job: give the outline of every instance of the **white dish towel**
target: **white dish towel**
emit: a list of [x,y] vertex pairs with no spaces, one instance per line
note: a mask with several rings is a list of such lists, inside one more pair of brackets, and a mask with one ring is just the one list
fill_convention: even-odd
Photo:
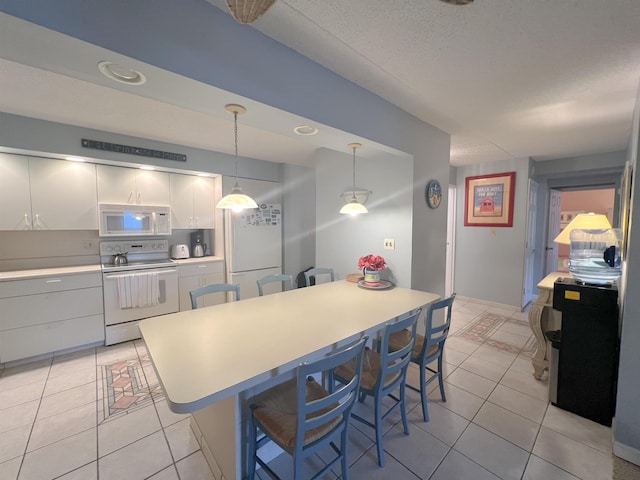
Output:
[[117,286],[119,305],[121,309],[151,307],[159,304],[159,284],[158,273],[154,272],[142,272],[140,273],[122,274],[117,277]]

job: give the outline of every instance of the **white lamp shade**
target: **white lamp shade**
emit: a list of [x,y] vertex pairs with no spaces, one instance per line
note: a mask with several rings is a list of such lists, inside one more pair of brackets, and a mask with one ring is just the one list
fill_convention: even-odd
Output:
[[575,229],[608,229],[612,227],[606,215],[591,213],[587,213],[585,214],[578,214],[560,233],[554,240],[554,242],[562,244],[570,245],[570,232]]
[[230,209],[234,211],[241,211],[247,209],[253,209],[258,208],[257,203],[250,197],[244,194],[238,184],[236,183],[233,187],[230,194],[226,195],[217,203],[216,207],[222,209]]
[[344,214],[352,215],[356,215],[368,213],[368,211],[365,206],[358,202],[354,196],[350,202],[344,205],[341,209],[339,213]]

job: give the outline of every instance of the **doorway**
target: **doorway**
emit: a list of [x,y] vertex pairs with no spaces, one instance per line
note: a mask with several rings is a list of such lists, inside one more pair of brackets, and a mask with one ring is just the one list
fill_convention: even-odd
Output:
[[448,203],[447,226],[446,253],[445,287],[445,296],[450,296],[455,290],[454,274],[455,268],[455,235],[456,213],[456,185],[450,185],[448,189]]
[[593,212],[606,215],[611,225],[615,227],[614,215],[616,188],[609,188],[573,190],[564,191],[560,189],[551,189],[550,194],[548,223],[548,235],[546,241],[545,276],[555,271],[568,271],[569,251],[569,245],[556,244],[553,240],[570,222],[577,214]]

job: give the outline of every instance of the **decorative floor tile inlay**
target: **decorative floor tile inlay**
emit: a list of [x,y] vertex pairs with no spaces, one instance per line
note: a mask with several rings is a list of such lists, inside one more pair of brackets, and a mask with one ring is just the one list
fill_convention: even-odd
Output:
[[461,337],[476,343],[484,344],[503,351],[515,353],[522,351],[527,351],[533,348],[529,339],[524,347],[513,345],[507,342],[491,338],[506,322],[512,322],[519,325],[528,326],[528,322],[516,319],[512,319],[493,313],[484,313],[473,320],[465,326],[451,335]]
[[112,416],[125,413],[132,410],[149,404],[153,398],[163,394],[158,383],[148,385],[143,366],[152,368],[149,356],[145,356],[130,360],[122,360],[112,364],[99,366],[103,387],[103,408],[102,417],[103,421]]

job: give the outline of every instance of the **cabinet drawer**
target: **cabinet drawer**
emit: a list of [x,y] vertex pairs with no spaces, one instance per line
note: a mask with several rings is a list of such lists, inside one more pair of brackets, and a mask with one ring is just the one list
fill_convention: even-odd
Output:
[[103,314],[58,321],[0,332],[0,362],[4,363],[15,360],[98,342],[104,341],[104,321]]
[[213,273],[223,273],[223,261],[213,261],[211,262],[205,262],[178,266],[178,273],[179,277],[183,277],[195,275],[203,275]]
[[60,320],[83,317],[103,313],[103,292],[101,286],[83,289],[14,297],[0,299],[0,310],[2,314],[0,321],[0,331],[4,330],[48,323]]
[[55,275],[38,278],[0,282],[0,298],[4,298],[68,290],[91,287],[102,287],[102,275],[99,271],[81,274],[65,275],[54,276]]

